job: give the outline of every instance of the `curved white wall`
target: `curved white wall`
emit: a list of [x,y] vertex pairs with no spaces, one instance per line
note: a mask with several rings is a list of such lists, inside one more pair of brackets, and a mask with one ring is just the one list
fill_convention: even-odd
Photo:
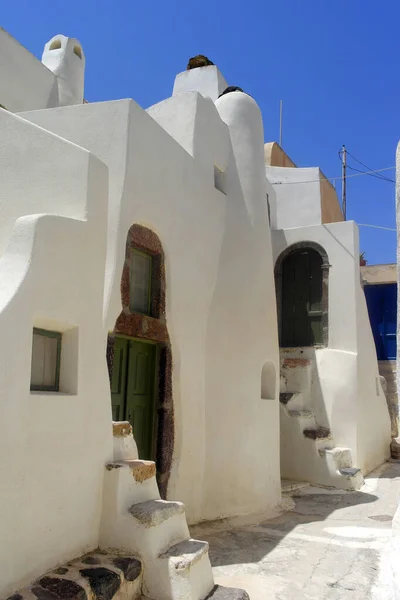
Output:
[[77,39],[71,38],[58,34],[46,43],[42,56],[42,63],[57,77],[58,93],[58,106],[65,106],[83,103],[84,91],[85,57],[80,43]]
[[351,448],[353,464],[366,474],[388,458],[390,442],[390,420],[386,400],[380,384],[377,360],[365,300],[360,281],[358,230],[354,222],[345,222],[273,231],[273,245],[275,261],[284,250],[294,244],[310,241],[318,243],[327,253],[329,262],[328,305],[328,347],[323,349],[296,349],[291,351],[290,356],[301,356],[305,358],[314,358],[316,371],[312,388],[313,401],[312,410],[316,416],[318,424],[330,428],[336,445]]
[[14,112],[54,107],[58,105],[58,88],[56,76],[14,38],[0,27],[0,104],[8,110]]
[[[7,244],[0,260],[1,287],[0,292],[0,384],[3,391],[0,407],[0,470],[3,482],[0,494],[0,559],[2,566],[0,595],[5,596],[57,564],[77,556],[98,545],[104,463],[112,457],[111,412],[109,398],[109,385],[105,357],[105,333],[102,322],[103,290],[107,204],[107,168],[87,152],[3,110],[0,114],[0,129],[9,133],[6,140],[9,162],[3,160],[2,169],[5,184],[0,204],[7,217],[2,222],[2,242]],[[30,392],[32,329],[35,325],[64,333],[62,387],[76,393]],[[53,214],[32,214],[35,208]],[[51,172],[59,174],[58,186]],[[11,229],[10,222],[17,219]],[[3,137],[0,146],[3,152]]]
[[[239,151],[241,141],[238,124],[231,129],[232,147],[224,124],[211,101],[192,94],[181,95],[149,109],[150,117],[131,100],[72,107],[26,114],[26,118],[87,148],[108,165],[110,174],[110,195],[108,221],[108,245],[105,284],[105,325],[111,330],[121,307],[120,284],[127,231],[134,222],[153,229],[160,239],[165,253],[167,293],[166,299],[167,321],[173,360],[172,380],[175,417],[175,447],[168,496],[185,501],[190,522],[241,512],[249,512],[277,504],[280,499],[278,401],[261,400],[261,371],[267,359],[278,365],[276,313],[268,223],[266,213],[261,117],[256,103],[246,95],[238,113],[250,111],[250,123],[243,122],[247,135],[255,133],[255,146],[248,146],[249,157]],[[226,195],[214,187],[214,164],[225,169]],[[187,115],[180,128],[171,121],[180,110]],[[159,119],[184,148],[153,120]],[[237,481],[238,465],[242,465],[243,483]],[[228,96],[219,107],[231,104]],[[238,175],[235,160],[241,161]],[[261,221],[253,220],[255,215],[263,216]],[[245,202],[252,207],[250,216]],[[243,353],[243,340],[248,340]]]

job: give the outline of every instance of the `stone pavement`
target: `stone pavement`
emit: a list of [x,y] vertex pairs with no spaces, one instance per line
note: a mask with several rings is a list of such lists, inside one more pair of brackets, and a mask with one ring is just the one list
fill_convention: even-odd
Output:
[[[191,528],[191,534],[198,539],[206,539],[210,544],[210,556],[216,583],[246,589],[253,600],[400,600],[400,587],[393,586],[393,573],[400,572],[400,525],[397,530],[397,537],[392,537],[392,523],[400,498],[400,461],[392,461],[385,464],[366,478],[366,482],[360,492],[346,492],[308,487],[292,492],[292,497],[285,500],[287,512],[267,521],[232,520],[203,524]],[[400,516],[395,521],[400,522]]]

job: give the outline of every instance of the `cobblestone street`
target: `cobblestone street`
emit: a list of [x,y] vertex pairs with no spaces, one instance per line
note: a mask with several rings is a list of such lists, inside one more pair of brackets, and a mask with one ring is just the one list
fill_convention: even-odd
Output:
[[224,585],[246,589],[252,600],[323,600],[360,600],[373,599],[391,600],[397,598],[391,587],[389,569],[381,569],[392,538],[392,520],[398,505],[400,493],[400,461],[387,463],[369,476],[361,491],[353,492],[307,487],[293,493],[292,504],[288,511],[273,519],[258,524],[228,525],[223,522],[202,525],[192,528],[192,534],[199,538],[208,540],[210,544],[210,555],[216,582]]

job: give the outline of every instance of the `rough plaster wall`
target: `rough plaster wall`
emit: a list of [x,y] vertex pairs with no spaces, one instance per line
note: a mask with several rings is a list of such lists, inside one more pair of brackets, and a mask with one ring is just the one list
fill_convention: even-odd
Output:
[[296,168],[296,165],[280,146],[277,142],[269,142],[264,145],[264,160],[266,165],[270,166],[283,167],[287,167]]
[[[285,229],[298,227],[302,227],[321,224],[321,207],[319,173],[319,168],[297,168],[273,167],[265,166],[265,173],[268,180],[275,190],[276,196],[276,222],[273,227],[276,229]],[[294,182],[301,182],[297,186]]]
[[[234,160],[230,161],[227,173],[228,199],[223,241],[218,263],[218,273],[208,325],[207,357],[207,456],[206,465],[204,517],[209,518],[268,509],[279,499],[280,478],[279,467],[279,429],[278,376],[279,366],[276,311],[273,280],[272,254],[265,199],[266,192],[263,159],[263,131],[261,115],[255,101],[245,94],[235,92],[222,97],[216,103],[220,116],[229,127]],[[269,400],[261,400],[261,376],[265,362],[272,363],[271,376],[274,380],[274,396]],[[263,463],[262,473],[256,465]]]
[[[387,455],[390,438],[390,424],[385,398],[376,394],[376,377],[378,368],[372,334],[360,284],[358,231],[353,221],[326,225],[273,232],[273,246],[275,259],[290,245],[304,241],[315,241],[327,251],[330,265],[329,274],[329,336],[328,347],[316,351],[315,356],[317,367],[313,390],[312,407],[319,423],[328,425],[337,446],[351,447],[355,466],[368,470],[381,463]],[[371,435],[374,441],[370,445]]]
[[397,283],[397,264],[381,264],[377,265],[368,265],[360,267],[362,278],[364,285],[382,284],[387,283]]
[[[230,144],[228,128],[222,122],[211,99],[202,97],[198,92],[187,92],[184,97],[184,103],[180,95],[169,98],[147,109],[148,114],[195,159],[197,169],[203,171],[203,177],[210,185],[214,186],[214,165],[223,173],[226,169],[229,157]],[[207,135],[203,135],[203,131],[207,131]],[[209,152],[211,146],[213,151]]]
[[328,223],[341,222],[344,220],[335,188],[330,181],[326,179],[320,170],[320,183],[321,205],[321,223]]
[[391,421],[391,432],[392,438],[397,438],[399,433],[399,426],[398,419],[399,421],[398,408],[398,395],[396,381],[396,360],[386,360],[384,361],[378,361],[379,370],[380,376],[384,378],[384,382],[381,382],[386,398]]
[[200,92],[205,97],[209,97],[212,101],[216,101],[217,99],[228,86],[228,84],[216,65],[208,65],[210,66],[200,67],[184,71],[178,74],[175,79],[173,90],[173,96],[193,91]]
[[[38,128],[4,111],[0,116],[0,129],[8,131],[7,148],[15,163],[2,162],[2,169],[9,197],[2,197],[1,204],[14,204],[16,217],[32,212],[32,199],[47,191],[34,176],[33,163],[42,174],[44,161],[49,175],[49,194],[53,200],[55,213],[59,208],[57,202],[65,202],[62,189],[58,196],[52,188],[51,170],[60,173],[59,185],[63,185],[63,173],[76,183],[69,188],[71,213],[68,218],[52,215],[32,215],[18,218],[9,237],[9,242],[0,260],[0,331],[2,342],[0,349],[0,386],[4,393],[0,409],[0,434],[1,477],[8,484],[2,487],[0,495],[0,559],[2,566],[0,595],[5,596],[58,563],[66,561],[98,545],[104,462],[112,457],[111,414],[105,352],[106,335],[102,325],[103,286],[107,205],[107,168],[83,150],[50,134],[44,135]],[[61,368],[62,386],[76,393],[30,393],[31,346],[33,325],[63,331],[69,357]],[[18,153],[25,155],[26,170],[18,159]],[[29,182],[30,194],[26,193]]]
[[[0,187],[0,257],[4,250],[17,218],[29,214],[45,213],[74,218],[85,218],[86,209],[86,172],[81,168],[82,152],[76,151],[73,144],[61,143],[57,136],[49,136],[48,132],[38,127],[34,127],[23,119],[6,111],[0,111],[1,127],[0,161],[2,166],[2,183]],[[34,156],[36,160],[28,160],[29,156]],[[71,178],[71,172],[76,174]]]
[[[187,143],[199,153],[195,160],[150,117],[132,101],[94,104],[30,113],[27,118],[89,149],[108,165],[110,173],[110,202],[108,220],[108,251],[106,279],[106,326],[111,330],[121,309],[120,284],[128,228],[135,222],[150,228],[158,235],[165,253],[166,281],[166,315],[171,344],[173,367],[172,384],[175,418],[175,447],[168,497],[185,501],[190,522],[220,516],[222,503],[227,514],[256,510],[278,502],[280,496],[278,402],[261,400],[261,373],[265,361],[277,354],[276,319],[271,257],[268,242],[269,229],[266,221],[265,182],[256,194],[246,196],[254,216],[263,214],[263,220],[251,228],[232,156],[226,171],[226,195],[214,188],[213,168],[224,156],[224,148],[219,145],[209,147],[206,140],[226,139],[226,125],[216,118],[216,108],[208,101],[193,102],[193,94],[180,94],[170,105],[175,114],[181,110],[190,116],[190,105],[195,109],[193,130],[198,138]],[[247,328],[246,339],[251,340],[244,354],[237,342]],[[223,315],[214,335],[210,337],[210,325],[222,311]],[[228,443],[223,443],[221,431],[227,431],[227,421],[230,429]],[[253,171],[244,169],[243,176],[251,181]],[[233,342],[221,349],[221,341],[231,337]],[[242,485],[238,485],[238,472],[246,473]],[[175,138],[182,140],[183,131],[174,131]],[[204,472],[208,469],[207,485],[203,485]],[[249,312],[249,298],[253,305],[256,313]],[[238,453],[237,448],[243,445],[247,451]],[[236,236],[244,242],[241,251]],[[259,176],[259,154],[255,173]],[[243,277],[248,281],[241,292]],[[248,234],[255,235],[254,241],[248,240]],[[163,119],[169,119],[163,106]],[[205,177],[207,163],[211,172]],[[227,276],[230,284],[223,290]],[[225,150],[228,157],[231,150],[229,145]]]
[[[42,56],[42,64],[46,66],[50,71],[56,75],[58,88],[58,106],[65,106],[83,103],[84,95],[85,56],[80,43],[76,38],[68,38],[59,34],[50,39],[45,46]],[[55,49],[51,47],[56,41],[61,47]],[[74,51],[78,49],[78,54]]]
[[58,89],[56,76],[49,70],[34,56],[0,26],[0,104],[10,111],[15,112],[53,107],[58,105]]

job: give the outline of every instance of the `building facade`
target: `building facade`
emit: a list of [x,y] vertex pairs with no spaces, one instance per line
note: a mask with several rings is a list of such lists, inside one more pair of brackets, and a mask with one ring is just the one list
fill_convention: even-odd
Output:
[[319,170],[264,164],[275,152],[265,150],[262,116],[253,97],[229,87],[215,64],[191,68],[177,75],[172,96],[145,111],[132,100],[84,104],[84,53],[79,41],[56,35],[46,44],[41,62],[0,29],[0,83],[0,103],[0,153],[4,183],[0,189],[0,271],[3,284],[0,293],[0,381],[2,392],[1,472],[8,485],[0,494],[0,556],[3,567],[0,595],[5,597],[49,570],[97,548],[130,553],[145,564],[138,592],[156,600],[202,600],[214,588],[206,544],[189,538],[188,523],[253,513],[271,514],[281,502],[281,476],[346,489],[359,489],[363,476],[389,456],[390,425],[359,275],[357,227],[342,220],[334,191]]

